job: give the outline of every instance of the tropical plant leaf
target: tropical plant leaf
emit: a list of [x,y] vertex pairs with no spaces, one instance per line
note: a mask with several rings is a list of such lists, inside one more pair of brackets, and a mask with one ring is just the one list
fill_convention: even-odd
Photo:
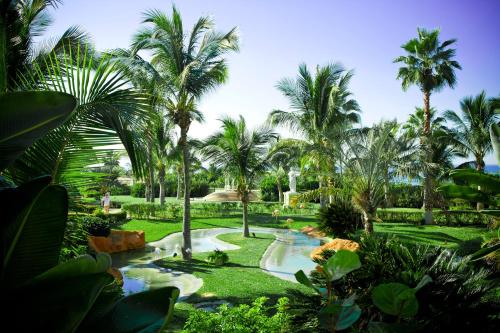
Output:
[[418,311],[418,302],[415,294],[415,290],[401,283],[389,283],[385,284],[381,284],[375,287],[372,292],[372,298],[373,302],[379,309],[388,314],[396,316],[411,317],[415,315]]
[[473,261],[482,259],[491,253],[492,253],[499,250],[500,248],[500,243],[498,243],[496,244],[491,246],[485,247],[473,253],[470,257]]
[[67,122],[50,132],[28,149],[23,155],[9,170],[9,175],[17,182],[23,182],[41,174],[50,174],[54,182],[72,185],[76,187],[93,181],[93,175],[88,170],[89,165],[100,163],[110,149],[118,149],[123,144],[132,162],[135,175],[140,176],[144,165],[141,151],[137,149],[136,137],[144,132],[145,121],[149,116],[149,108],[146,96],[141,92],[128,86],[128,80],[118,71],[116,66],[106,57],[98,59],[85,50],[78,49],[78,54],[72,54],[73,50],[69,49],[64,53],[50,56],[46,58],[45,72],[38,70],[36,64],[33,70],[22,76],[19,90],[47,90],[68,93],[76,97],[80,104]]
[[489,203],[493,197],[487,194],[469,186],[465,186],[454,184],[446,184],[439,187],[438,191],[443,193],[446,197],[451,198],[456,198],[463,199],[468,201],[477,202]]
[[7,312],[8,318],[19,327],[19,331],[62,332],[74,332],[90,310],[101,291],[113,281],[113,277],[107,273],[88,274],[79,272],[67,275],[68,271],[55,268],[58,274],[54,272],[48,274],[42,279],[38,279],[15,290],[10,290],[10,294],[7,299],[9,306]]
[[307,276],[303,271],[304,270],[299,270],[299,271],[295,273],[295,277],[298,282],[310,288],[314,289],[317,293],[321,295],[322,294],[318,288],[312,284],[312,283]]
[[108,311],[93,315],[91,311],[88,319],[93,319],[82,323],[82,327],[85,331],[98,332],[113,332],[122,333],[145,332],[156,332],[164,330],[172,317],[175,303],[179,295],[179,289],[175,287],[164,287],[135,294],[122,298],[115,302],[111,308],[98,303],[102,302],[106,303],[110,301],[99,297],[95,305],[96,307],[107,308]]
[[[19,285],[58,264],[60,250],[66,225],[68,206],[67,192],[63,186],[51,185],[39,188],[47,180],[43,179],[36,182],[22,187],[19,193],[29,193],[28,195],[34,197],[31,201],[15,219],[16,220],[8,225],[3,236],[6,243],[6,251],[3,258],[3,268],[2,273],[5,283],[12,285]],[[32,192],[36,191],[36,195]]]
[[0,171],[4,169],[17,158],[38,139],[43,136],[49,131],[64,123],[73,110],[77,107],[77,102],[75,98],[69,94],[58,92],[40,92],[29,91],[25,92],[16,92],[0,94],[0,137]]
[[350,272],[355,270],[361,267],[361,263],[358,255],[354,252],[346,250],[339,250],[328,260],[325,266],[330,275],[332,280],[337,280],[341,278]]
[[456,181],[462,181],[468,183],[466,184],[481,186],[481,190],[485,190],[490,191],[496,194],[500,193],[500,177],[496,176],[497,175],[483,173],[476,170],[470,169],[461,169],[457,170],[450,171],[450,176]]

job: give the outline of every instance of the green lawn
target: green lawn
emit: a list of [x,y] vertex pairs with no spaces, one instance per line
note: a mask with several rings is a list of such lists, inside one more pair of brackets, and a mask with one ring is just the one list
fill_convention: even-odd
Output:
[[[483,227],[459,227],[437,226],[433,225],[427,226],[421,226],[404,223],[375,223],[375,233],[394,235],[405,241],[418,242],[433,245],[453,248],[471,246],[475,247],[482,242],[482,237],[488,233],[487,229]],[[158,240],[172,233],[182,231],[182,225],[180,221],[137,220],[133,219],[117,228],[124,230],[144,230],[146,234],[146,242]],[[233,217],[193,218],[191,224],[192,229],[227,227],[240,228],[242,225],[241,217]],[[266,215],[251,214],[249,217],[249,222],[251,226],[282,228],[289,227],[285,222],[287,217],[282,215],[276,224],[276,220],[272,216]],[[289,226],[297,230],[308,225],[317,226],[317,218],[310,216],[293,216],[294,222]]]
[[421,226],[404,223],[376,223],[374,229],[376,233],[391,235],[395,235],[402,240],[411,242],[415,242],[438,246],[443,246],[453,248],[475,248],[483,241],[483,236],[488,233],[488,229],[484,227],[456,227],[429,225]]
[[[118,227],[118,229],[125,230],[145,230],[146,242],[156,241],[172,233],[182,231],[182,223],[179,221],[142,220],[133,219]],[[197,218],[193,218],[191,222],[191,229],[213,228],[222,227],[232,227],[237,228],[242,227],[242,218],[238,216],[233,216],[229,217]],[[277,223],[275,218],[268,215],[252,214],[248,217],[250,226],[254,226],[278,228],[285,228],[289,226],[286,223],[287,216],[280,217]],[[294,221],[291,225],[291,228],[298,229],[308,225],[316,225],[316,218],[311,216],[293,216]]]
[[[224,266],[220,267],[209,264],[205,261],[208,253],[195,253],[190,263],[178,258],[170,258],[161,260],[156,263],[164,267],[190,273],[203,279],[203,287],[187,299],[185,303],[194,303],[220,299],[228,301],[233,304],[250,303],[258,297],[266,296],[273,300],[285,296],[291,298],[295,297],[302,298],[306,295],[312,295],[312,291],[308,288],[296,283],[283,280],[263,272],[260,268],[260,259],[267,248],[274,240],[274,236],[267,234],[256,234],[256,238],[243,238],[240,233],[219,235],[218,239],[240,246],[238,250],[227,251],[229,258],[229,263]],[[174,312],[174,325],[177,329],[181,328],[189,312],[194,308],[188,304],[179,303]]]

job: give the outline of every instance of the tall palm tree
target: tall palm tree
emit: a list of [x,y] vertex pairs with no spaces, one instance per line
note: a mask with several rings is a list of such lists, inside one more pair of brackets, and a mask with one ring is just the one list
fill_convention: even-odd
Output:
[[[484,172],[485,163],[484,158],[493,149],[490,137],[489,130],[492,125],[498,122],[499,118],[495,111],[495,99],[491,98],[489,100],[483,90],[480,94],[474,97],[465,97],[460,103],[461,112],[460,115],[453,111],[449,110],[444,113],[445,118],[451,122],[453,126],[450,130],[451,137],[455,146],[466,156],[473,155],[476,168],[479,172]],[[478,210],[483,209],[483,204],[478,201],[477,206]]]
[[165,80],[163,84],[166,90],[165,103],[170,118],[180,129],[179,143],[182,148],[184,189],[183,240],[182,253],[184,259],[191,259],[192,253],[190,226],[190,170],[188,132],[192,122],[202,119],[202,114],[197,108],[197,102],[207,92],[214,89],[225,81],[227,77],[227,63],[224,56],[229,52],[238,50],[238,37],[235,27],[225,34],[214,31],[214,23],[209,17],[200,17],[189,34],[184,31],[182,18],[177,9],[173,6],[172,15],[168,16],[158,10],[150,10],[145,13],[144,23],[149,24],[135,34],[133,44],[134,52],[144,49],[152,53],[151,63],[155,66]]
[[[418,37],[410,40],[401,46],[406,53],[406,55],[395,58],[394,62],[404,64],[399,68],[397,78],[402,80],[402,86],[403,90],[407,90],[411,85],[415,85],[419,87],[423,94],[424,108],[425,117],[422,144],[425,146],[430,145],[431,124],[430,123],[430,97],[432,93],[440,90],[446,86],[453,88],[456,83],[455,69],[461,69],[460,64],[454,60],[456,50],[448,47],[456,42],[454,38],[440,43],[439,38],[439,30],[433,30],[429,31],[424,29],[417,28]],[[426,176],[424,184],[425,190],[424,200],[425,214],[425,220],[426,224],[432,223],[432,210],[431,191],[432,189],[430,176]],[[429,151],[428,147],[423,149]],[[431,155],[427,155],[428,160]]]
[[[339,146],[339,142],[332,142],[329,137],[329,131],[340,124],[346,124],[350,125],[359,121],[359,106],[348,89],[348,85],[353,74],[351,71],[346,71],[340,64],[336,63],[317,68],[314,78],[304,63],[299,66],[299,73],[296,79],[285,78],[278,82],[277,87],[289,100],[291,111],[273,110],[268,118],[272,125],[283,125],[305,137],[300,144],[303,148],[307,147],[308,153],[305,157],[304,162],[316,168],[321,189],[325,184],[326,178],[334,172],[334,161],[327,158],[332,152],[332,147]],[[324,207],[325,201],[322,195],[320,201]],[[299,144],[298,140],[293,144]]]
[[21,76],[31,70],[33,64],[37,64],[39,70],[46,70],[46,60],[52,54],[60,54],[64,49],[72,48],[74,52],[79,47],[83,50],[83,46],[89,43],[89,38],[83,30],[76,26],[69,27],[59,38],[52,38],[36,45],[34,39],[41,36],[53,22],[48,12],[50,8],[56,8],[63,2],[60,0],[0,0],[0,67],[8,69],[0,78],[0,92],[14,88]]
[[208,137],[203,146],[202,153],[206,158],[216,165],[222,168],[236,180],[237,187],[237,191],[243,206],[243,237],[249,237],[248,218],[248,210],[249,196],[257,176],[264,172],[269,166],[269,150],[270,146],[277,138],[277,134],[267,127],[262,127],[251,131],[248,129],[244,119],[241,115],[238,120],[227,118],[222,119],[222,130]]

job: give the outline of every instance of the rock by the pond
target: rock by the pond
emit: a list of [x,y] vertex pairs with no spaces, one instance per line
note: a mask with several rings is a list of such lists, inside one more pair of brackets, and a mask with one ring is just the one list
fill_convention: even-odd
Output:
[[232,304],[224,300],[218,300],[216,301],[210,301],[202,302],[194,304],[194,308],[204,310],[210,312],[215,312],[220,305],[227,304],[229,307]]
[[312,260],[319,258],[321,258],[321,255],[324,250],[332,250],[337,251],[342,249],[345,250],[355,251],[359,250],[359,245],[358,243],[351,240],[336,238],[334,240],[321,246],[316,248],[311,252],[310,256]]
[[145,247],[145,236],[144,231],[131,231],[115,230],[111,230],[111,231],[108,237],[94,236],[89,236],[88,241],[89,245],[94,251],[99,252],[114,253],[143,248]]
[[321,238],[327,236],[322,232],[320,231],[316,228],[312,226],[306,226],[302,228],[301,227],[300,232],[313,237]]

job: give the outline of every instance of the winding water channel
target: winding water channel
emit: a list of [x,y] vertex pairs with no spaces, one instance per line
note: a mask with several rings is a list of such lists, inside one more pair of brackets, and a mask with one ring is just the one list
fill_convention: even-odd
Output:
[[[119,268],[125,278],[123,287],[125,294],[130,294],[153,288],[165,286],[177,286],[180,290],[180,299],[182,300],[198,290],[203,285],[203,281],[194,275],[157,266],[154,261],[181,253],[182,233],[174,233],[158,241],[148,243],[145,249],[121,253],[113,255],[113,266]],[[321,245],[323,241],[317,238],[313,238],[296,231],[268,228],[250,228],[250,232],[274,234],[277,239],[268,247],[261,260],[260,265],[262,270],[279,278],[295,282],[294,273],[301,269],[308,273],[316,266],[309,257],[309,253],[316,247]],[[191,231],[193,249],[195,253],[211,251],[217,249],[226,251],[239,249],[238,246],[219,240],[217,236],[223,234],[241,232],[240,228],[216,228],[214,229],[200,229]]]

